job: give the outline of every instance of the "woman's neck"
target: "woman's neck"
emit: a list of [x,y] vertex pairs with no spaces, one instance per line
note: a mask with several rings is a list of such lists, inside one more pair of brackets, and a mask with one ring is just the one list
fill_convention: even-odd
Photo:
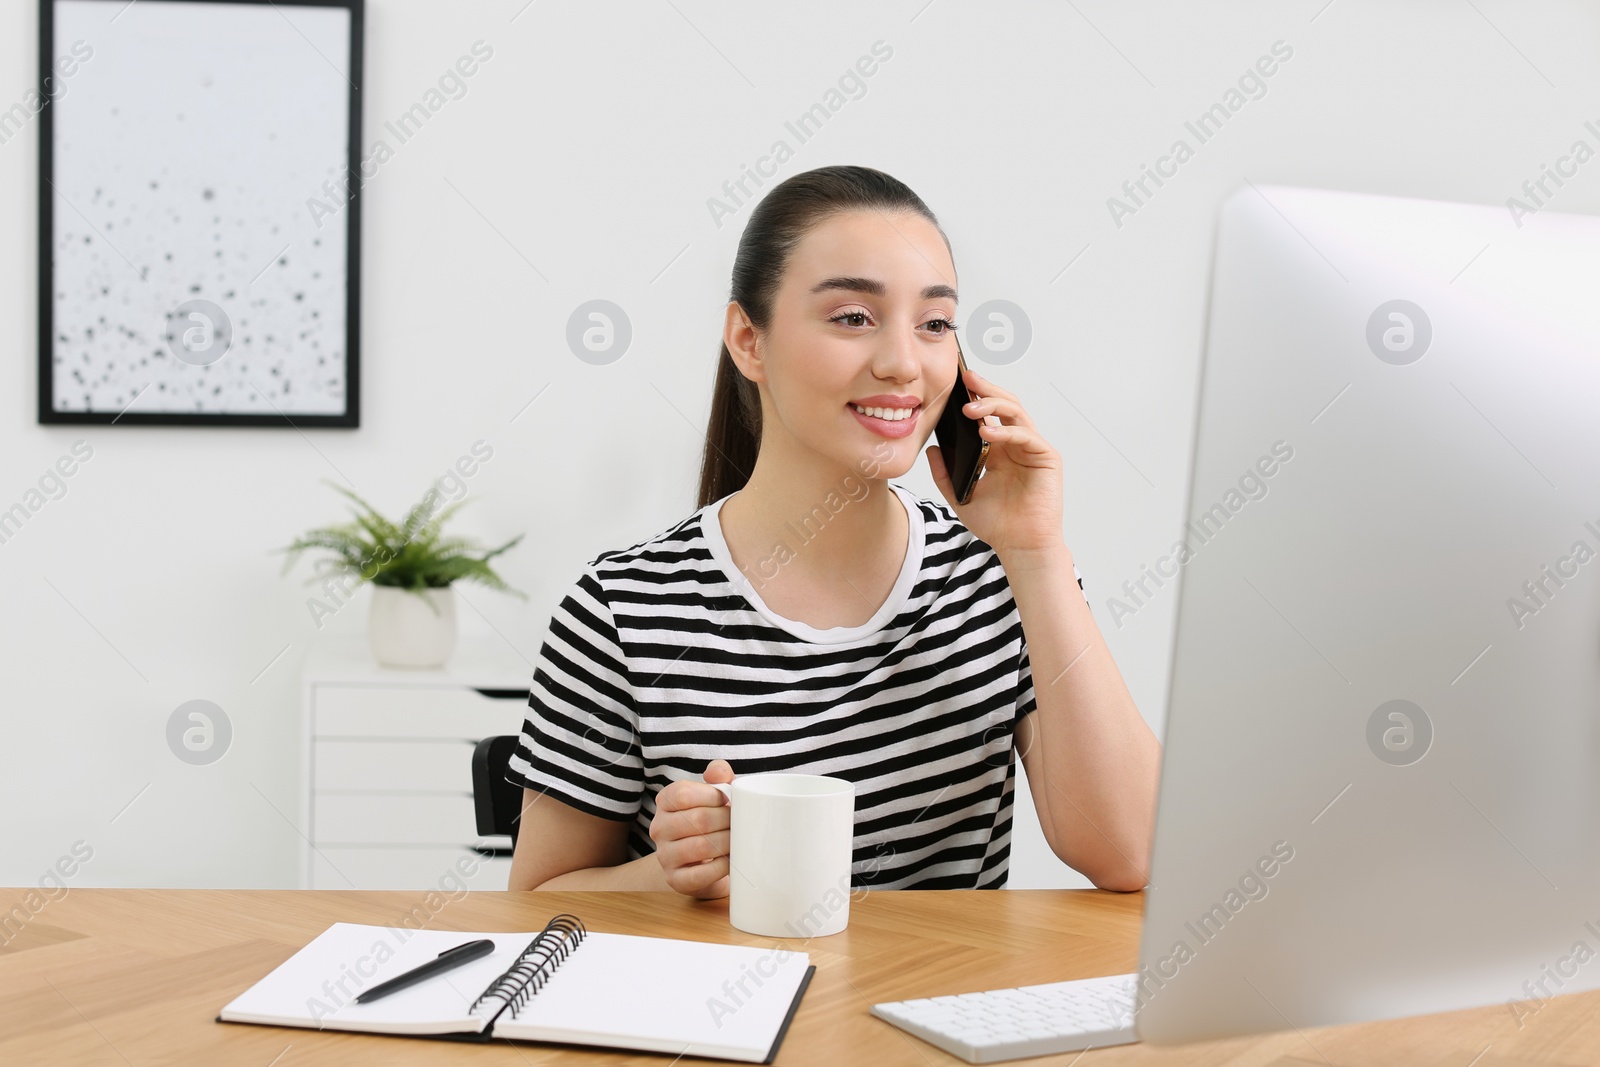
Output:
[[870,616],[886,598],[903,565],[909,538],[909,516],[887,480],[840,468],[778,463],[764,447],[748,484],[725,502],[718,515],[723,536],[738,567],[759,586],[783,586],[793,594],[790,603],[821,597],[867,602],[866,616]]

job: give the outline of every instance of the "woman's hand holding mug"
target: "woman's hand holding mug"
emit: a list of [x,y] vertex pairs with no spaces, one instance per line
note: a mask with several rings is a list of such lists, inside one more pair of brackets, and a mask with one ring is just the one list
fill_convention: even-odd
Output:
[[728,761],[717,759],[707,765],[703,782],[681,780],[670,783],[656,797],[656,812],[648,831],[656,846],[656,854],[670,889],[705,900],[729,896],[730,812],[726,795],[714,786],[732,782],[735,776]]

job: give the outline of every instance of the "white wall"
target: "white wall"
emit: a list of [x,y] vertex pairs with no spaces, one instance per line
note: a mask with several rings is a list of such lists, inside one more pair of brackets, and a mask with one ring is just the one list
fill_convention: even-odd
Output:
[[[1500,204],[1598,122],[1600,14],[1584,3],[1306,2],[1008,5],[834,3],[781,9],[726,3],[639,3],[625,19],[601,4],[374,0],[367,11],[366,145],[479,39],[494,57],[365,187],[362,427],[358,430],[42,427],[36,423],[36,142],[33,128],[0,147],[0,411],[0,508],[15,502],[80,438],[95,455],[0,552],[0,660],[6,683],[0,781],[0,884],[31,884],[80,838],[95,849],[74,885],[290,886],[298,838],[297,671],[315,634],[297,575],[282,579],[272,549],[344,512],[320,478],[345,476],[379,506],[397,512],[479,438],[494,446],[459,525],[486,540],[530,532],[501,569],[529,603],[468,586],[464,640],[507,642],[531,661],[548,611],[585,558],[648,537],[689,512],[732,254],[748,207],[717,227],[705,202],[784,137],[796,150],[774,180],[831,162],[869,163],[908,181],[939,215],[954,245],[966,312],[994,297],[1022,305],[1035,331],[1030,352],[992,375],[1018,393],[1067,463],[1066,531],[1107,638],[1141,710],[1161,730],[1176,602],[1172,585],[1116,629],[1105,599],[1174,541],[1185,505],[1214,213],[1223,196],[1246,180]],[[1142,208],[1116,226],[1106,202],[1177,139],[1280,39],[1294,55]],[[164,724],[177,704],[202,696],[224,707],[236,731],[227,757],[205,768],[182,764],[165,747]],[[567,352],[564,323],[575,305],[600,296],[622,305],[634,325],[633,348],[612,366],[590,367]],[[20,99],[35,78],[36,4],[0,1],[0,109]],[[783,123],[815,103],[880,39],[894,53],[812,141],[797,145]],[[1013,861],[1014,887],[1085,884],[1052,857],[1025,809]],[[1600,164],[1590,164],[1555,197],[1558,211],[1596,211]],[[328,625],[360,633],[365,596]],[[907,482],[939,498],[922,469]]]

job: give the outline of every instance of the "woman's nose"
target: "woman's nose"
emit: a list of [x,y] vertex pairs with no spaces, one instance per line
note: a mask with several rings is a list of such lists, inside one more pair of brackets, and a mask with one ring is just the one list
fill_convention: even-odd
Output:
[[875,360],[874,370],[877,376],[902,381],[913,380],[920,372],[920,362],[915,348],[916,338],[910,335],[887,337]]

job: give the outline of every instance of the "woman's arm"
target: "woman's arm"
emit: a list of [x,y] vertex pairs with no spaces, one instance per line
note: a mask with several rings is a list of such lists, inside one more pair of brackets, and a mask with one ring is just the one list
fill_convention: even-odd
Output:
[[626,860],[626,842],[629,823],[594,816],[534,790],[525,789],[519,834],[508,883],[510,890],[670,890],[655,853],[630,861]]
[[1064,544],[1056,549],[1015,553],[1001,558],[1025,631],[1037,708],[1018,725],[1016,740],[1044,834],[1056,855],[1104,889],[1135,891],[1147,885],[1161,746],[1139,712],[1076,582],[1071,554]]
[[986,471],[966,504],[957,503],[939,446],[929,448],[929,464],[936,483],[964,524],[995,551],[1006,573],[1026,636],[1037,708],[1018,724],[1016,739],[1044,833],[1056,855],[1104,889],[1132,891],[1146,886],[1161,753],[1159,742],[1140,716],[1074,578],[1073,560],[1063,538],[1062,459],[1038,431],[1016,396],[968,368],[960,373],[977,398],[963,409],[991,446]]

